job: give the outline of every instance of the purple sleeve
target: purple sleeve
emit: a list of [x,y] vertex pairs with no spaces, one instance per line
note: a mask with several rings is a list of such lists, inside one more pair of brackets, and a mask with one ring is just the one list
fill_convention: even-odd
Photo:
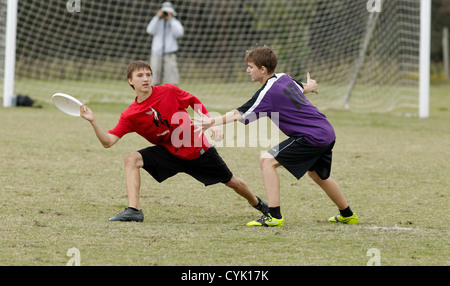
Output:
[[252,98],[243,105],[237,109],[241,114],[243,118],[239,121],[246,125],[260,118],[268,115],[268,112],[271,112],[272,108],[271,100],[267,93],[262,94],[260,89]]

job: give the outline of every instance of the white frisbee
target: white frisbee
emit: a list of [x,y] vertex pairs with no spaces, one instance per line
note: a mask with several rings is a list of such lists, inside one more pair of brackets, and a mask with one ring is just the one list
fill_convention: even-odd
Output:
[[52,96],[52,100],[56,107],[57,107],[62,111],[69,115],[74,116],[80,116],[80,106],[84,105],[80,101],[73,97],[69,95],[62,93],[57,93]]

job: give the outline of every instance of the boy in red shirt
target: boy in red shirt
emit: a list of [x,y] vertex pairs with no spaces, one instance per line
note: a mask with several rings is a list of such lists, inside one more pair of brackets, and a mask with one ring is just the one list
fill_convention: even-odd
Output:
[[[267,203],[253,194],[244,181],[234,176],[213,146],[210,145],[204,134],[200,134],[191,123],[190,117],[186,109],[190,106],[196,113],[209,115],[204,105],[194,96],[174,85],[152,86],[152,71],[149,63],[137,61],[130,64],[127,69],[128,84],[136,91],[136,99],[121,115],[118,123],[113,129],[106,132],[99,126],[92,111],[84,105],[80,107],[81,117],[90,122],[98,139],[105,148],[110,148],[127,133],[136,132],[154,145],[136,152],[131,153],[126,156],[124,161],[126,178],[126,185],[129,207],[119,214],[109,219],[111,221],[134,221],[143,222],[144,216],[139,204],[140,180],[140,168],[144,169],[160,183],[180,172],[187,173],[207,186],[218,183],[224,184],[246,199],[254,207],[266,215],[268,208]],[[213,135],[220,140],[221,134],[220,129],[212,129]]]

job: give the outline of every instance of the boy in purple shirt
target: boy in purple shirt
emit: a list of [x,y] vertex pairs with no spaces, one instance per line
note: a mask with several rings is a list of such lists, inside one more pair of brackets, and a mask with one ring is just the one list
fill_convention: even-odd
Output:
[[246,125],[262,116],[267,116],[279,119],[273,120],[284,134],[290,137],[262,155],[260,159],[260,165],[269,205],[269,213],[254,221],[249,222],[247,226],[260,226],[271,227],[284,225],[284,218],[281,214],[280,205],[280,181],[276,168],[283,166],[299,180],[306,172],[322,188],[339,209],[340,214],[330,218],[329,221],[350,224],[356,224],[359,220],[357,214],[353,213],[338,185],[330,176],[332,156],[332,151],[336,138],[333,127],[319,110],[307,100],[304,94],[311,92],[317,93],[317,82],[311,79],[308,72],[306,84],[298,83],[286,74],[275,74],[275,69],[277,65],[277,58],[273,50],[268,47],[257,47],[247,52],[246,58],[248,65],[247,71],[253,80],[264,84],[248,102],[235,110],[229,112],[222,116],[211,119],[207,117],[197,120],[197,124],[205,130],[212,126],[229,123],[238,120]]

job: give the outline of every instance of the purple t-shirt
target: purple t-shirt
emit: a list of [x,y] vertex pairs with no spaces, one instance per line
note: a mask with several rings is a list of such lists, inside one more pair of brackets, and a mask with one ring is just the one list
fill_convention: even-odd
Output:
[[237,109],[243,116],[241,122],[247,124],[261,117],[269,116],[285,135],[292,137],[302,137],[310,143],[317,146],[325,146],[331,144],[336,138],[334,130],[332,126],[323,114],[313,105],[306,98],[303,93],[303,87],[288,75],[280,73],[273,76],[261,87],[249,101]]

